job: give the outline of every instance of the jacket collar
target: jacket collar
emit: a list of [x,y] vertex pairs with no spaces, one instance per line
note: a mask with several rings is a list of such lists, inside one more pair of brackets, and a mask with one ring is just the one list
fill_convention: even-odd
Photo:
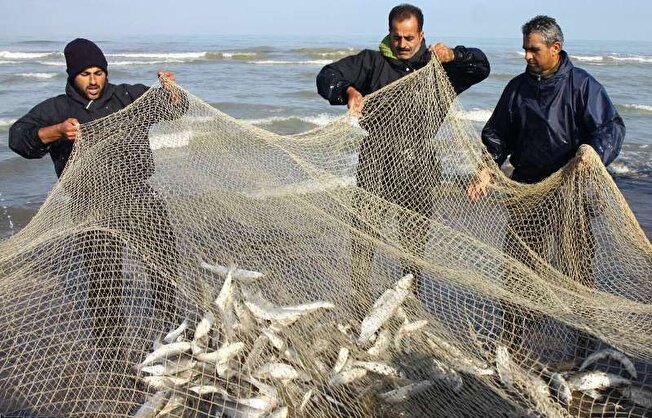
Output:
[[571,71],[574,66],[570,60],[566,51],[562,50],[560,52],[560,61],[558,69],[554,73],[549,76],[545,78],[533,73],[528,72],[526,66],[526,73],[533,79],[542,81],[551,79],[555,79],[563,76],[567,73]]
[[430,61],[430,56],[429,52],[426,47],[425,38],[423,39],[418,51],[410,58],[407,60],[401,60],[397,58],[391,48],[390,41],[390,35],[386,35],[382,40],[379,45],[379,50],[381,54],[385,57],[398,63],[403,64],[407,62],[412,64],[426,62]]
[[101,95],[98,99],[93,100],[89,100],[83,95],[69,82],[67,82],[65,91],[67,96],[73,100],[81,104],[85,109],[96,108],[101,106],[105,103],[111,98],[114,93],[115,85],[111,84],[107,82]]

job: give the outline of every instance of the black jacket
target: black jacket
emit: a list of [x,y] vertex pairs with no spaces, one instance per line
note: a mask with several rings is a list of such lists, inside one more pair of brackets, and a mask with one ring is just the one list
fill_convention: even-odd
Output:
[[525,72],[511,80],[506,87],[492,115],[482,131],[482,141],[499,167],[511,155],[510,162],[514,167],[512,179],[528,183],[538,182],[558,170],[571,160],[581,144],[588,144],[596,150],[605,165],[611,163],[620,152],[625,133],[624,123],[601,84],[585,71],[573,66],[566,53],[562,50],[560,66],[556,73],[546,80]]
[[[364,50],[356,55],[350,56],[325,66],[317,76],[317,87],[320,95],[334,105],[348,104],[348,97],[346,90],[349,86],[353,86],[365,96],[403,77],[408,74],[425,66],[432,58],[431,54],[423,41],[419,51],[408,61],[400,60],[383,55],[380,51]],[[442,64],[457,95],[488,77],[490,70],[490,65],[484,53],[480,49],[457,46],[454,50],[454,61]]]
[[[56,174],[60,177],[73,149],[73,141],[63,138],[47,145],[43,144],[38,135],[38,129],[57,124],[69,118],[75,118],[82,124],[110,115],[128,106],[146,92],[149,88],[143,84],[129,85],[125,84],[115,85],[107,83],[101,97],[96,100],[90,101],[77,91],[69,82],[66,87],[66,93],[46,100],[36,106],[11,126],[9,134],[9,147],[17,153],[26,158],[40,158],[49,153],[54,163]],[[145,165],[150,167],[149,171],[153,171],[153,162],[148,161]],[[143,145],[149,147],[148,143]]]
[[[446,115],[450,103],[443,101],[428,104],[438,107],[422,112],[411,110],[407,115],[405,106],[384,106],[381,112],[373,112],[382,105],[383,98],[367,100],[364,110],[371,109],[360,121],[360,125],[368,132],[368,136],[361,142],[356,173],[358,186],[387,200],[430,217],[433,182],[439,181],[440,164],[437,154],[437,141],[428,140],[436,135],[440,125],[422,120],[430,114]],[[356,55],[345,58],[324,67],[317,77],[318,92],[332,104],[347,104],[348,98],[346,90],[351,85],[365,96],[427,65],[431,60],[431,55],[423,42],[419,50],[410,60],[404,61],[393,58],[378,51],[365,50]],[[478,49],[459,46],[454,49],[454,61],[442,65],[457,95],[486,78],[490,70],[486,56]],[[391,140],[385,140],[388,132],[392,132]],[[427,100],[416,100],[422,105],[426,105]],[[381,43],[381,49],[388,49],[386,43]],[[407,116],[409,124],[404,123]]]

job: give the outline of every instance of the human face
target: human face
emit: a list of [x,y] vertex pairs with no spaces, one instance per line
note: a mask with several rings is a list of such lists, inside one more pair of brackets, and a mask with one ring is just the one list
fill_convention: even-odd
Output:
[[407,19],[393,21],[390,28],[390,42],[391,48],[395,56],[401,60],[407,60],[414,56],[418,51],[421,45],[423,38],[423,32],[418,30],[418,22],[416,17],[412,15]]
[[75,87],[89,100],[94,100],[99,98],[106,84],[106,79],[107,79],[105,71],[98,67],[89,67],[77,75],[74,79]]
[[537,74],[547,74],[556,67],[560,59],[559,55],[561,48],[560,42],[555,42],[550,46],[546,45],[541,34],[534,31],[533,33],[523,36],[523,47],[525,54],[525,59],[527,63],[527,67],[529,72]]

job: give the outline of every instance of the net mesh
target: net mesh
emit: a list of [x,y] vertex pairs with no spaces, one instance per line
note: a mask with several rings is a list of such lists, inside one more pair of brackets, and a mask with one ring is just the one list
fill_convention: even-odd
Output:
[[[463,111],[440,65],[436,62],[367,97],[359,120],[346,115],[326,126],[296,135],[280,136],[227,116],[175,85],[152,89],[127,109],[83,126],[63,176],[28,226],[0,245],[0,411],[36,416],[323,417],[524,416],[644,416],[652,410],[651,245],[596,154],[587,149],[588,163],[572,162],[543,182],[528,186],[511,181],[491,162],[470,122],[460,117]],[[466,191],[490,173],[487,195],[472,201]]]

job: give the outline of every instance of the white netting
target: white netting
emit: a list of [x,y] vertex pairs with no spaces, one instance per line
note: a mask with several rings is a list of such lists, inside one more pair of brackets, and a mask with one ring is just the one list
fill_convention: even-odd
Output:
[[[440,64],[435,63],[366,98],[361,120],[344,117],[329,125],[299,135],[280,136],[230,118],[180,88],[153,89],[126,110],[84,125],[63,177],[29,225],[0,246],[0,412],[20,411],[33,416],[331,417],[514,416],[645,416],[652,407],[652,371],[651,246],[615,185],[594,152],[585,166],[573,162],[537,186],[512,183],[489,159],[469,122],[457,117],[462,110]],[[466,195],[467,187],[488,170],[493,174],[489,194],[475,203]]]

